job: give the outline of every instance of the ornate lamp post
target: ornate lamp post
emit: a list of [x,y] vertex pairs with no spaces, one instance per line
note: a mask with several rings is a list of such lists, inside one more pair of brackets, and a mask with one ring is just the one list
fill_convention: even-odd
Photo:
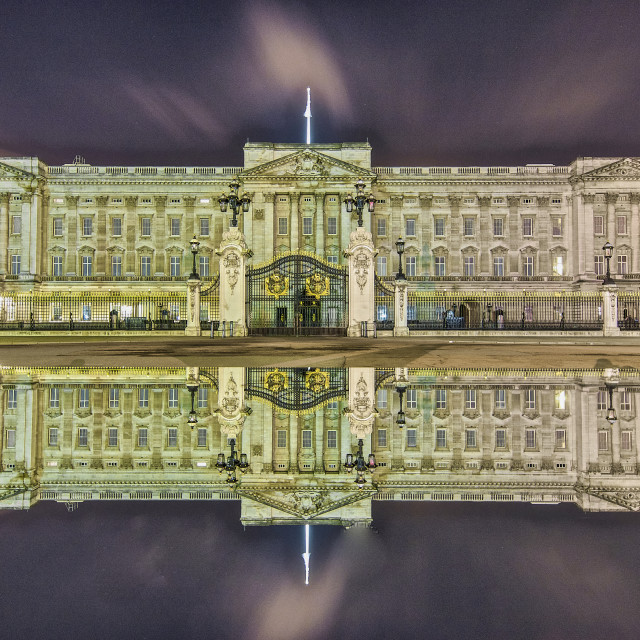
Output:
[[239,193],[240,183],[236,175],[229,185],[230,193],[228,197],[224,192],[219,199],[220,211],[224,214],[227,210],[227,205],[232,209],[233,215],[230,225],[232,227],[238,227],[237,217],[240,207],[243,213],[248,212],[251,200],[247,194],[240,196]]
[[402,263],[402,256],[404,252],[405,244],[404,240],[400,236],[395,244],[399,259],[399,268],[397,273],[395,277],[396,280],[406,280],[405,276],[403,272]]
[[396,423],[399,428],[403,428],[406,423],[406,418],[405,413],[403,410],[403,397],[406,390],[406,386],[399,383],[396,387],[396,392],[398,393],[400,402],[400,408],[397,415],[396,419]]
[[191,409],[188,418],[187,423],[192,430],[198,422],[196,412],[194,406],[195,400],[195,396],[198,390],[198,385],[189,385],[188,383],[187,388],[191,396]]
[[358,450],[354,461],[354,455],[350,453],[346,455],[344,466],[347,472],[351,473],[355,468],[356,472],[356,478],[354,481],[361,490],[366,482],[365,473],[368,470],[371,474],[377,466],[374,454],[370,453],[366,462],[363,453],[363,439],[358,439]]
[[193,257],[193,261],[192,272],[189,277],[191,279],[199,279],[200,277],[197,271],[196,264],[196,259],[198,252],[200,242],[199,242],[194,233],[194,235],[190,243],[191,250]]
[[606,274],[603,280],[603,284],[611,284],[615,281],[611,278],[610,271],[610,261],[612,257],[613,253],[614,247],[608,240],[603,247],[603,249],[606,261]]
[[605,383],[607,388],[608,396],[608,407],[606,413],[606,419],[612,426],[617,420],[617,414],[615,409],[613,406],[613,392],[615,387],[617,386],[617,382],[609,381]]
[[238,459],[235,448],[236,440],[231,438],[230,443],[231,451],[229,456],[225,458],[225,453],[220,453],[218,454],[216,466],[221,474],[225,470],[227,473],[227,483],[232,485],[237,482],[236,470],[238,467],[243,474],[248,470],[249,466],[247,454],[242,453]]
[[361,178],[355,183],[356,193],[355,198],[350,194],[348,194],[344,201],[347,213],[351,213],[355,204],[358,215],[358,227],[363,227],[363,221],[362,214],[366,204],[370,213],[374,213],[375,203],[375,197],[370,193],[367,197],[364,191],[365,183]]

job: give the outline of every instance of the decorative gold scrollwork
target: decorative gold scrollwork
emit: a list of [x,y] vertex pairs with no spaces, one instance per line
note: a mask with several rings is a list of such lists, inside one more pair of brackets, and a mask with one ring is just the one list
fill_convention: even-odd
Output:
[[288,378],[286,373],[279,371],[277,368],[266,374],[264,386],[269,391],[273,393],[278,393],[288,388]]
[[306,278],[306,294],[317,298],[318,299],[322,296],[329,295],[330,291],[330,281],[329,277],[325,277],[317,272]]
[[306,377],[305,386],[314,393],[320,393],[329,388],[329,375],[325,372],[321,372],[318,368],[313,371],[307,372]]
[[273,296],[277,299],[278,297],[288,293],[289,285],[289,278],[278,272],[275,273],[265,278],[265,287],[267,295]]

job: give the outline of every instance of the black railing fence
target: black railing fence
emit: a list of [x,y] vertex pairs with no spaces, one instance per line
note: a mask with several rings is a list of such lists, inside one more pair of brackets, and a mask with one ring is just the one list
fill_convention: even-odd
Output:
[[376,324],[377,330],[390,330],[394,328],[395,321],[395,288],[393,282],[384,282],[376,273],[375,282],[375,304]]
[[619,292],[617,295],[617,309],[618,313],[617,318],[617,323],[619,328],[624,331],[640,330],[640,292]]

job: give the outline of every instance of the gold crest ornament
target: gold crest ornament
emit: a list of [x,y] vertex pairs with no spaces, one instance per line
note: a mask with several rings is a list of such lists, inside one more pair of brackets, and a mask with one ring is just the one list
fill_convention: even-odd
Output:
[[306,279],[306,295],[313,296],[318,299],[322,296],[329,295],[330,289],[330,281],[329,277],[324,277],[319,273],[316,272]]
[[277,368],[267,374],[264,385],[267,390],[273,393],[278,393],[288,388],[288,381],[287,374],[280,371]]
[[320,393],[329,388],[329,376],[326,372],[322,372],[317,369],[313,370],[315,371],[307,372],[306,377],[305,386],[314,393]]
[[265,278],[265,283],[266,293],[277,298],[288,293],[289,283],[289,278],[278,272],[277,272]]

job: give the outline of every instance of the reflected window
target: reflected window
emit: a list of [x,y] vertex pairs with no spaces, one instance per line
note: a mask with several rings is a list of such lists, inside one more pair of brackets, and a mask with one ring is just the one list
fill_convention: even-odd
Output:
[[178,388],[170,388],[168,391],[168,407],[173,409],[178,408]]
[[406,405],[407,409],[416,409],[418,405],[418,398],[416,389],[407,389],[406,394]]
[[598,451],[609,451],[609,432],[605,430],[598,431]]
[[407,429],[407,447],[409,448],[413,448],[417,447],[417,430],[415,429]]
[[[84,427],[80,427],[78,430],[77,438],[77,443],[78,447],[88,447],[88,428]],[[117,437],[116,442],[117,444]]]
[[6,433],[6,447],[9,449],[15,449],[16,445],[16,433],[15,429],[7,429],[5,433]]
[[114,427],[110,427],[108,430],[108,447],[118,447],[118,428]]
[[277,433],[277,437],[276,446],[279,448],[285,448],[287,445],[287,434],[286,430],[278,430]]
[[607,409],[607,392],[603,390],[599,390],[597,396],[597,410],[603,411]]
[[536,409],[536,391],[533,389],[527,389],[525,392],[525,410],[531,411]]
[[555,445],[556,449],[566,449],[566,429],[556,429],[555,434]]
[[148,444],[148,430],[145,426],[138,429],[138,433],[137,446],[140,448],[146,448]]
[[502,410],[506,409],[506,389],[495,389],[495,409]]
[[337,430],[328,430],[327,433],[327,448],[333,449],[337,448]]
[[506,436],[506,429],[496,429],[495,435],[496,441],[496,449],[505,449],[507,445]]
[[206,447],[207,445],[207,429],[205,428],[200,428],[198,429],[197,438],[197,446],[200,447]]
[[632,450],[632,431],[621,431],[621,450],[627,452]]
[[58,428],[54,427],[50,427],[48,431],[48,445],[51,447],[57,447],[58,445]]
[[7,409],[17,409],[17,391],[14,387],[7,390]]
[[303,430],[302,433],[302,447],[305,448],[311,448],[312,446],[312,431],[310,430]]
[[476,410],[476,389],[466,389],[465,392],[465,410]]
[[446,429],[442,428],[438,428],[436,431],[436,448],[442,449],[446,448],[447,444],[447,436]]
[[89,408],[90,398],[90,390],[87,388],[82,388],[79,390],[78,407],[81,409],[85,409]]
[[387,389],[379,389],[377,392],[377,407],[380,409],[386,409],[388,405],[388,396]]
[[197,398],[197,405],[199,409],[204,409],[208,407],[208,388],[199,388]]
[[141,408],[149,408],[149,389],[144,387],[138,389],[138,406]]
[[556,390],[554,394],[554,403],[555,409],[560,410],[566,410],[566,394],[565,390]]
[[536,430],[534,429],[525,429],[525,447],[528,449],[535,449],[537,445]]
[[170,448],[176,448],[178,444],[178,428],[172,427],[167,429],[167,446]]
[[477,429],[466,429],[466,449],[473,449],[477,448]]
[[446,389],[436,389],[436,399],[435,403],[436,409],[446,409],[447,403],[447,398]]
[[55,387],[52,387],[49,392],[49,407],[57,409],[60,405],[59,394],[59,388]]
[[115,408],[119,408],[119,388],[109,388],[109,408],[113,409]]
[[328,403],[327,404],[327,409],[337,409],[338,407],[338,402],[339,401],[335,400]]
[[620,391],[620,407],[621,411],[631,411],[631,394],[628,389],[624,389]]
[[378,446],[379,448],[383,448],[387,446],[387,429],[378,429],[377,432],[377,440]]

